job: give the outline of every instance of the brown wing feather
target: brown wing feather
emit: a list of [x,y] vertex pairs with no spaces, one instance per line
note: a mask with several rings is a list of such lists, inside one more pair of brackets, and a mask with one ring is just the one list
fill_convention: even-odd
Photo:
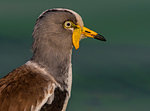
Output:
[[[46,94],[53,93],[54,89],[53,85],[53,81],[47,76],[43,74],[39,74],[41,73],[35,69],[32,69],[26,65],[24,65],[16,69],[10,73],[5,77],[1,79],[0,80],[0,111],[31,111],[32,108],[34,110],[34,108],[37,107],[44,98]],[[49,87],[49,91],[48,89]]]

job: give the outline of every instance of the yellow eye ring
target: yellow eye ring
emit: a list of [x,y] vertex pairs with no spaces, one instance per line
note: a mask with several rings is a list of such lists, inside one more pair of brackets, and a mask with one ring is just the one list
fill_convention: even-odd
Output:
[[67,21],[64,23],[64,27],[67,28],[71,28],[72,26],[72,22],[71,21]]

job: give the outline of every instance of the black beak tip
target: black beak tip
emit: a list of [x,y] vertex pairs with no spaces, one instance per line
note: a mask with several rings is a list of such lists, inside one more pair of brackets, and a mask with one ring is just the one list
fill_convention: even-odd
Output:
[[94,38],[102,41],[106,41],[106,39],[104,38],[105,37],[99,34],[98,33],[95,37],[94,35]]

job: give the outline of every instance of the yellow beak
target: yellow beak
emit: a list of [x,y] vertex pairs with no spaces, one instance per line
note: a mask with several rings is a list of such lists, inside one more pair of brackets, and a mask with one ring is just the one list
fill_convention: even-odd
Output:
[[106,41],[106,39],[101,35],[85,27],[81,28],[81,26],[77,25],[76,26],[76,27],[73,32],[72,41],[73,39],[73,44],[76,50],[79,48],[79,42],[81,38],[81,35],[92,38],[97,39],[102,41]]

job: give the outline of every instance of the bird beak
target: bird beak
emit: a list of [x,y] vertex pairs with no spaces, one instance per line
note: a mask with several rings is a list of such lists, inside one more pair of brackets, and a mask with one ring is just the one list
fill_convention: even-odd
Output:
[[106,41],[106,39],[101,35],[85,27],[81,28],[81,26],[77,25],[76,25],[75,29],[74,29],[72,38],[73,40],[73,44],[76,50],[79,48],[79,42],[82,36],[80,35],[84,35],[83,36],[92,38],[97,39],[102,41]]

